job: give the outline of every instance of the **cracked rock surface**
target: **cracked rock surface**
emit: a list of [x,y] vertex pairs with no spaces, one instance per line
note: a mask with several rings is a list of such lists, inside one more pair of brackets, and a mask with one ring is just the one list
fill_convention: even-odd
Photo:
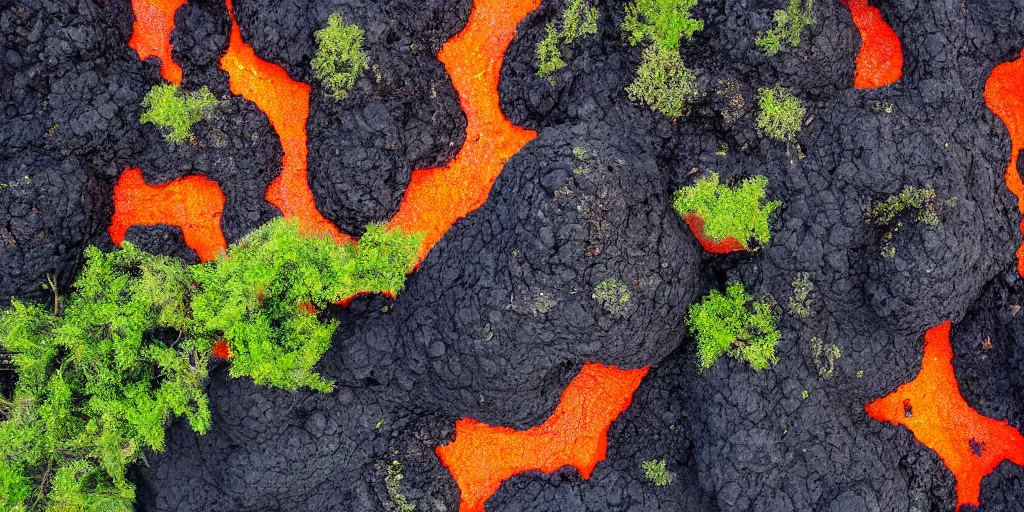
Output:
[[[535,46],[568,2],[546,0],[519,25],[503,63],[499,94],[507,118],[539,135],[508,162],[483,206],[458,222],[432,250],[396,300],[374,295],[329,311],[341,324],[318,370],[338,384],[331,394],[260,388],[217,367],[208,382],[214,426],[202,437],[177,420],[169,428],[166,450],[131,470],[141,511],[396,511],[386,482],[393,460],[404,467],[399,489],[418,510],[456,511],[460,492],[433,448],[451,441],[460,417],[525,430],[552,414],[564,387],[587,361],[652,369],[608,434],[608,453],[587,481],[573,468],[519,475],[505,482],[486,504],[488,512],[535,510],[580,511],[951,511],[956,503],[955,479],[935,453],[918,443],[907,429],[869,419],[863,406],[917,376],[925,329],[952,319],[953,364],[963,397],[979,412],[1024,430],[1024,282],[1015,270],[1020,218],[1003,178],[1011,144],[1005,126],[984,104],[983,86],[993,66],[1020,57],[1024,4],[1008,0],[962,2],[872,1],[901,39],[905,60],[901,81],[876,91],[851,88],[860,36],[841,2],[819,2],[800,46],[767,57],[752,43],[785,2],[699,1],[693,13],[706,24],[681,51],[703,94],[682,118],[670,120],[626,98],[643,48],[628,46],[619,32],[626,1],[599,1],[599,32],[563,48],[567,67],[555,73],[556,86],[536,76]],[[127,44],[133,17],[129,1],[20,0],[0,7],[0,299],[47,300],[47,275],[66,293],[90,243],[108,249],[113,187],[125,166],[139,167],[150,185],[197,173],[219,182],[227,199],[221,227],[230,243],[279,213],[262,198],[281,167],[282,145],[257,106],[231,94],[218,61],[231,27],[222,1],[193,0],[177,11],[172,41],[187,91],[207,86],[220,101],[214,119],[195,124],[195,143],[169,145],[155,126],[138,124],[142,98],[160,80],[157,62],[141,62]],[[445,164],[464,142],[466,119],[444,67],[433,57],[444,42],[462,29],[471,11],[471,0],[234,0],[242,35],[258,55],[312,86],[308,134],[310,185],[321,213],[349,234],[394,215],[413,170]],[[764,174],[769,196],[784,203],[772,221],[772,241],[751,252],[718,257],[705,253],[670,205],[673,191],[714,170],[726,181]],[[684,316],[692,302],[735,279],[756,295],[773,297],[780,315],[779,365],[761,373],[727,357],[700,373]],[[364,29],[371,67],[342,102],[330,99],[312,75],[313,34],[334,11]],[[892,240],[893,258],[882,255],[886,228],[871,220],[871,207],[906,186],[933,187],[941,201],[956,197],[933,228],[906,216]],[[796,145],[757,136],[756,90],[778,84],[797,95],[808,111]],[[1015,511],[1024,503],[1024,468],[1005,463],[982,482],[982,510]],[[126,238],[145,249],[195,261],[177,227],[131,227]],[[612,277],[624,284],[632,297],[621,311],[608,311],[592,297],[597,284]],[[788,306],[795,280],[805,272],[812,284],[808,317],[798,317]],[[673,480],[660,488],[645,478],[641,463],[664,458]],[[840,350],[830,377],[820,375],[826,363],[812,352],[812,337]],[[8,388],[11,374],[0,370],[0,392]]]

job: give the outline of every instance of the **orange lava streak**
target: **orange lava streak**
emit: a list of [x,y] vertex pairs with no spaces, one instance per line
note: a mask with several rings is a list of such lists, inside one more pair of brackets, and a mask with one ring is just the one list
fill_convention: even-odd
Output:
[[597,463],[605,459],[607,447],[607,431],[613,421],[630,406],[633,394],[648,371],[647,367],[636,370],[625,370],[588,362],[566,388],[554,412],[542,425],[520,432],[506,427],[492,427],[467,417],[458,421],[454,440],[447,445],[437,447],[435,452],[457,482],[461,493],[460,512],[483,512],[485,502],[500,486],[503,481],[517,474],[532,470],[539,470],[549,474],[566,465],[574,465],[585,479],[589,478]]
[[706,237],[703,230],[704,220],[695,214],[691,214],[684,217],[684,220],[705,251],[716,254],[725,254],[733,252],[745,251],[747,249],[738,240],[731,236],[716,242]]
[[850,10],[854,23],[860,34],[862,42],[856,65],[854,87],[861,89],[877,88],[897,82],[902,75],[903,56],[901,42],[891,27],[883,18],[879,9],[870,6],[866,0],[841,0]]
[[867,405],[865,409],[872,418],[908,427],[917,440],[937,453],[956,478],[957,510],[964,504],[979,506],[980,482],[1005,459],[1019,465],[1024,465],[1024,436],[1006,422],[983,416],[968,405],[960,393],[952,365],[953,354],[949,340],[950,322],[945,322],[927,331],[924,338],[924,355],[920,372],[914,380],[901,386],[894,392]]
[[541,0],[475,0],[467,25],[461,32],[446,42],[438,56],[450,75],[467,120],[465,143],[453,160],[444,167],[414,171],[398,212],[390,222],[389,227],[402,227],[407,233],[424,232],[425,236],[419,252],[420,263],[432,247],[456,221],[479,207],[486,201],[494,182],[503,169],[505,162],[536,137],[536,132],[515,126],[504,115],[500,108],[498,85],[505,51],[516,33],[516,25],[529,13],[539,7]]
[[[1022,57],[1016,60],[998,65],[993,70],[986,83],[984,94],[987,107],[1002,120],[1009,132],[1011,141],[1010,161],[1004,176],[1008,189],[1018,197],[1018,210],[1024,215],[1024,185],[1017,168],[1019,153],[1024,147],[1024,90],[1021,86],[1024,81],[1024,51],[1022,51]],[[1019,274],[1024,275],[1024,243],[1016,251],[1018,262],[1017,266]],[[1024,218],[1020,223],[1020,229],[1024,234]]]
[[220,222],[225,203],[225,197],[217,183],[202,176],[187,176],[159,186],[150,186],[145,183],[140,169],[130,167],[125,169],[114,188],[113,197],[115,210],[108,232],[116,245],[121,244],[129,227],[133,225],[171,225],[181,228],[185,244],[196,251],[201,261],[210,261],[226,248],[226,242],[222,232]]
[[220,60],[221,68],[228,73],[230,91],[256,104],[259,109],[265,113],[279,137],[283,151],[281,174],[271,182],[264,197],[281,211],[284,217],[297,219],[302,230],[308,233],[330,232],[339,243],[351,241],[351,237],[342,233],[316,209],[314,197],[308,183],[306,124],[309,112],[309,98],[310,88],[307,84],[292,80],[281,66],[263,60],[256,56],[252,47],[242,40],[240,28],[234,16],[232,0],[225,0],[232,25],[228,49]]
[[145,60],[150,57],[155,56],[161,60],[161,66],[160,73],[166,80],[174,84],[180,84],[182,77],[182,69],[172,60],[171,53],[172,46],[170,42],[171,34],[174,28],[174,15],[177,9],[186,3],[186,0],[132,0],[132,7],[135,17],[132,35],[127,44],[138,53],[140,60]]

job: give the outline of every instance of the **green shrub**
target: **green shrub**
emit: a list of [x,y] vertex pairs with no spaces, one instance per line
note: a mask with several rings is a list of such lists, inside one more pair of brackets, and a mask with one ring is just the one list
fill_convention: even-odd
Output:
[[626,89],[630,100],[643,102],[656,111],[671,117],[677,117],[683,114],[686,106],[698,96],[695,74],[685,66],[678,52],[668,50],[657,45],[650,45],[644,50],[642,60],[635,79]]
[[678,54],[682,38],[691,39],[694,32],[703,29],[703,21],[693,19],[689,11],[696,5],[697,0],[636,0],[626,6],[626,15],[622,24],[622,29],[632,46],[647,41]]
[[201,290],[191,301],[192,314],[206,338],[225,341],[234,355],[230,371],[232,377],[249,376],[258,384],[293,390],[303,386],[329,392],[333,386],[311,370],[328,347],[336,324],[319,320],[315,312],[333,302],[361,291],[398,293],[403,285],[406,272],[414,265],[418,238],[404,236],[400,230],[385,232],[383,225],[369,225],[356,250],[352,244],[337,244],[329,235],[307,236],[300,233],[296,223],[277,220],[255,231],[228,250],[227,256],[193,268],[193,275]]
[[703,220],[704,236],[717,243],[731,236],[748,249],[751,237],[763,245],[770,240],[769,216],[782,204],[778,201],[764,202],[767,179],[762,176],[750,177],[734,188],[719,184],[719,177],[716,172],[698,179],[695,185],[683,188],[675,193],[673,207],[683,218],[693,213]]
[[792,47],[797,47],[800,43],[802,31],[808,26],[815,23],[813,15],[813,0],[790,0],[787,9],[775,11],[773,17],[775,23],[774,27],[758,35],[754,42],[769,55],[774,55],[780,51],[783,43],[787,43]]
[[626,15],[622,25],[622,30],[631,45],[647,42],[635,80],[626,89],[631,100],[644,102],[654,110],[670,117],[677,117],[683,114],[686,105],[698,96],[695,74],[685,66],[679,53],[681,41],[684,37],[688,40],[692,38],[693,33],[703,28],[703,21],[693,19],[689,12],[696,4],[696,0],[636,0],[626,6]]
[[757,119],[757,127],[758,133],[780,141],[796,142],[796,135],[800,131],[805,113],[805,109],[797,98],[788,91],[780,86],[760,89],[758,100],[760,109]]
[[641,466],[644,472],[646,478],[658,487],[668,485],[672,480],[672,474],[667,470],[665,459],[653,460],[643,461]]
[[184,142],[192,137],[192,126],[198,121],[212,118],[213,108],[218,102],[206,86],[197,91],[186,95],[181,92],[178,85],[170,84],[160,84],[152,87],[144,97],[142,105],[145,110],[140,118],[140,123],[152,123],[164,129],[166,140],[179,144]]
[[566,66],[566,62],[562,58],[561,51],[559,47],[559,34],[553,22],[547,24],[546,29],[546,37],[537,44],[536,49],[536,55],[538,62],[538,68],[537,75],[548,80],[551,85],[555,85],[556,81],[553,77],[554,72]]
[[0,464],[0,503],[4,510],[131,510],[135,490],[125,477],[126,467],[142,457],[142,449],[162,450],[164,442],[164,428],[170,417],[185,416],[195,431],[205,433],[211,421],[203,385],[207,375],[208,355],[216,342],[226,342],[235,354],[230,375],[252,377],[255,382],[291,390],[303,385],[326,392],[332,385],[311,370],[328,346],[335,322],[320,319],[314,310],[359,291],[400,291],[406,271],[413,267],[420,238],[371,224],[356,250],[352,244],[336,245],[331,238],[302,236],[296,223],[278,219],[260,228],[230,248],[226,256],[204,264],[185,266],[180,260],[143,253],[127,242],[110,254],[91,247],[86,250],[86,264],[74,284],[75,292],[52,308],[12,301],[12,308],[0,312],[0,348],[12,352],[19,379],[12,400],[0,399]]
[[6,490],[0,500],[7,510],[131,510],[135,487],[124,477],[127,466],[143,457],[143,449],[163,450],[165,423],[173,416],[186,416],[193,430],[202,433],[210,426],[210,415],[204,390],[208,347],[190,334],[169,335],[185,325],[186,289],[191,286],[186,266],[174,259],[142,253],[126,242],[121,250],[106,254],[92,247],[86,251],[87,264],[75,284],[76,290],[59,312],[14,300],[11,309],[0,313],[0,345],[13,352],[19,378],[12,401],[0,400],[8,419],[0,424],[0,486]]
[[607,312],[617,316],[623,316],[632,297],[630,292],[627,286],[615,278],[607,278],[597,285],[592,296]]
[[346,98],[359,76],[369,68],[367,56],[362,48],[364,33],[357,25],[345,25],[340,14],[334,13],[329,16],[327,26],[315,32],[314,36],[317,46],[316,54],[311,63],[314,74],[324,85],[334,99],[339,100]]
[[699,302],[690,307],[688,321],[689,326],[697,340],[700,370],[705,370],[711,367],[722,354],[747,362],[757,371],[773,366],[778,360],[774,350],[781,336],[776,326],[777,319],[768,300],[752,300],[747,294],[742,283],[735,282],[727,286],[725,295],[715,290]]
[[569,0],[569,4],[562,14],[561,29],[556,28],[555,22],[551,22],[546,25],[546,36],[537,44],[535,53],[538,61],[538,68],[537,75],[548,80],[551,85],[557,84],[552,74],[567,65],[562,57],[560,43],[571,44],[576,40],[586,35],[594,35],[597,31],[598,10],[590,5],[584,0]]

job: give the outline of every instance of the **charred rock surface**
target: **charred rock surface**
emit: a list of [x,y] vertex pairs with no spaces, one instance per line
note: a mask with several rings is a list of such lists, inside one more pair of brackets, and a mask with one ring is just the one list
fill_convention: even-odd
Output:
[[[706,26],[682,52],[705,96],[680,120],[661,118],[625,96],[642,51],[621,39],[624,1],[600,2],[599,33],[567,47],[555,87],[536,75],[534,47],[566,2],[553,0],[526,17],[506,55],[500,88],[504,112],[515,123],[540,133],[508,163],[485,205],[461,221],[433,248],[398,300],[366,296],[332,313],[342,322],[320,371],[339,385],[330,395],[262,389],[216,369],[209,384],[214,427],[203,437],[177,422],[168,430],[167,449],[133,471],[139,510],[394,510],[387,470],[396,459],[403,465],[402,493],[421,510],[455,510],[460,492],[432,450],[451,440],[455,420],[464,417],[523,430],[551,415],[563,388],[586,361],[651,368],[628,410],[610,427],[608,456],[586,481],[573,469],[520,475],[506,482],[487,504],[487,511],[684,510],[952,510],[956,500],[953,475],[908,430],[869,419],[863,406],[915,377],[921,363],[921,334],[945,319],[953,320],[954,367],[964,399],[980,413],[1024,429],[1024,283],[1014,269],[1020,217],[1002,177],[1010,145],[1006,130],[981,97],[991,68],[1019,56],[1024,8],[1013,2],[874,2],[901,39],[905,56],[904,77],[893,86],[868,92],[851,88],[859,36],[842,4],[820,2],[801,46],[768,58],[752,42],[782,3],[700,2],[694,13]],[[186,91],[208,86],[220,100],[215,119],[195,125],[196,142],[172,147],[153,125],[138,125],[142,97],[160,79],[155,62],[141,62],[127,45],[132,19],[130,2],[23,1],[0,10],[0,297],[45,300],[48,273],[66,290],[89,243],[109,248],[112,185],[126,166],[140,167],[151,185],[198,173],[218,182],[227,198],[222,225],[229,243],[278,213],[263,199],[267,184],[281,171],[281,145],[263,113],[231,92],[218,63],[230,26],[222,1],[192,0],[178,11],[172,41]],[[309,124],[309,181],[321,212],[349,234],[396,211],[412,170],[444,163],[463,144],[465,119],[450,81],[434,54],[468,19],[471,1],[299,2],[235,1],[243,36],[259,55],[313,86]],[[783,334],[777,367],[758,373],[731,359],[698,374],[684,320],[688,306],[709,290],[736,279],[778,302]],[[708,170],[728,180],[763,173],[783,207],[773,221],[773,240],[753,252],[722,257],[706,255],[670,206],[672,192]],[[314,33],[333,11],[363,28],[372,66],[347,100],[330,101],[309,70]],[[894,257],[882,256],[885,230],[870,218],[871,206],[907,186],[933,187],[941,199],[958,198],[931,228],[907,215],[893,239]],[[756,90],[783,84],[804,101],[809,113],[797,144],[788,146],[756,135]],[[982,509],[1012,511],[1024,502],[1024,468],[1005,463],[982,482]],[[175,229],[134,227],[127,238],[154,252],[194,258]],[[595,285],[612,276],[627,285],[632,297],[621,314],[607,311],[592,298]],[[810,317],[798,318],[786,307],[794,280],[805,271],[814,285]],[[664,458],[675,479],[663,488],[644,479],[641,462]],[[814,336],[842,352],[828,379],[810,345]],[[0,367],[0,389],[12,380]]]

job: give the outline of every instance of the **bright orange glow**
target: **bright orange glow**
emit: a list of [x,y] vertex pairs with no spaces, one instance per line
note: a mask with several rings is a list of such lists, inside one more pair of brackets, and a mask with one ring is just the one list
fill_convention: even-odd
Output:
[[128,45],[138,53],[140,60],[145,60],[150,57],[155,56],[161,60],[161,75],[168,81],[174,84],[180,84],[182,77],[182,69],[172,60],[171,53],[172,46],[170,42],[171,34],[174,28],[174,15],[177,9],[186,3],[186,0],[132,0],[132,7],[135,17],[132,33]]
[[[1024,82],[1024,51],[1022,51],[1022,57],[1016,60],[998,65],[993,70],[986,83],[984,95],[988,108],[1002,120],[1010,134],[1011,144],[1009,163],[1004,176],[1008,188],[1018,199],[1018,210],[1024,215],[1024,184],[1017,168],[1019,153],[1024,147],[1024,87],[1020,87]],[[1018,262],[1017,266],[1019,274],[1024,275],[1024,243],[1016,251]],[[1024,234],[1024,218],[1020,223],[1020,229]]]
[[234,16],[232,1],[227,0],[226,4],[232,25],[228,49],[220,60],[221,68],[228,73],[231,92],[256,104],[267,116],[271,125],[279,136],[283,151],[281,174],[272,181],[266,192],[266,199],[280,210],[284,217],[297,219],[302,230],[308,233],[330,232],[339,243],[351,241],[351,237],[342,233],[317,210],[312,192],[308,185],[306,123],[308,118],[310,88],[307,84],[292,80],[281,66],[265,61],[256,56],[251,46],[243,42],[239,26]]
[[920,372],[914,380],[901,386],[894,392],[867,405],[865,409],[872,418],[907,427],[918,441],[936,452],[956,477],[957,511],[964,504],[979,506],[980,482],[1005,459],[1019,465],[1024,465],[1024,437],[1006,422],[983,416],[968,405],[960,393],[952,365],[953,354],[949,340],[950,322],[945,322],[927,331],[924,338],[924,355]]
[[893,84],[902,77],[903,56],[901,42],[891,27],[882,17],[880,10],[869,5],[867,0],[841,0],[850,10],[854,23],[860,34],[862,42],[856,65],[854,87],[860,89],[871,89]]
[[536,137],[536,132],[515,126],[504,115],[499,105],[498,84],[505,51],[516,33],[516,25],[529,13],[539,7],[541,0],[475,0],[468,22],[463,30],[445,43],[438,56],[451,77],[467,119],[465,143],[453,160],[443,167],[414,171],[399,210],[389,224],[389,228],[402,227],[407,233],[424,232],[425,236],[419,252],[420,263],[433,246],[456,221],[484,204],[496,179],[509,159]]
[[213,259],[226,248],[226,242],[222,232],[220,222],[225,203],[225,197],[217,183],[204,177],[195,175],[180,178],[163,185],[151,186],[145,183],[140,169],[130,167],[125,169],[114,188],[113,197],[115,211],[108,231],[114,243],[120,246],[128,229],[132,225],[152,226],[157,225],[171,225],[181,228],[185,244],[196,251],[200,259],[205,262]]
[[705,251],[716,254],[725,254],[733,252],[745,251],[747,249],[738,240],[733,237],[727,237],[720,241],[714,241],[706,237],[703,229],[704,223],[703,219],[695,214],[691,214],[684,217],[684,220]]
[[216,357],[222,359],[228,360],[233,358],[233,353],[227,343],[223,342],[218,342],[214,344],[212,350],[212,354]]
[[483,512],[485,501],[497,491],[503,481],[517,474],[536,469],[549,474],[564,466],[572,465],[588,480],[597,463],[606,457],[608,428],[617,417],[630,406],[633,394],[648,371],[647,367],[636,370],[625,370],[588,362],[566,388],[553,414],[542,425],[520,432],[506,427],[493,427],[466,417],[456,422],[455,438],[450,444],[437,447],[435,452],[457,482],[461,493],[460,512]]

